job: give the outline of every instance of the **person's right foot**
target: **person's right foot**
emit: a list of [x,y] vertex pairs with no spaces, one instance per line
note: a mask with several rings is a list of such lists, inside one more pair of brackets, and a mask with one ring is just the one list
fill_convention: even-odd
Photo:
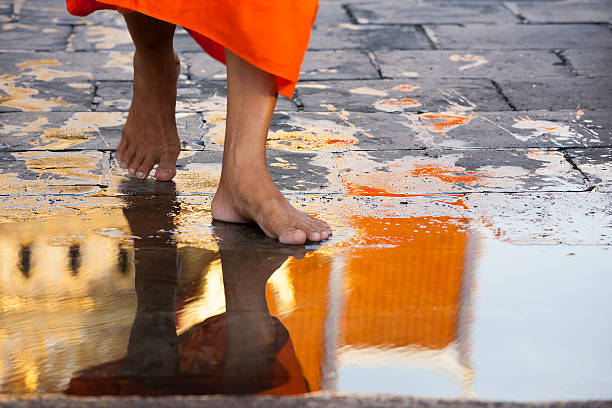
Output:
[[173,52],[161,54],[153,51],[140,52],[137,51],[134,56],[134,74],[133,97],[126,124],[123,129],[121,141],[116,151],[121,167],[128,170],[129,174],[141,179],[147,178],[154,165],[158,164],[155,176],[159,181],[170,181],[176,174],[176,163],[181,147],[176,127],[175,116],[176,92],[177,81],[180,70],[180,62],[177,55]]
[[266,169],[253,166],[240,170],[236,166],[228,165],[232,170],[224,170],[219,186],[211,205],[211,211],[213,219],[221,221],[239,223],[256,222],[268,237],[277,238],[281,243],[294,245],[303,244],[307,240],[314,242],[324,240],[333,234],[328,224],[294,208],[286,199],[277,188]]

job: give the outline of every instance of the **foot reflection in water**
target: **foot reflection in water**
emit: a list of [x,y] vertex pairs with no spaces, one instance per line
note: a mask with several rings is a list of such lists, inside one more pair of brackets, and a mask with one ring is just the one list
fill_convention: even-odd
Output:
[[[239,394],[253,393],[272,394],[295,394],[309,392],[309,387],[296,356],[288,331],[277,318],[270,315],[265,294],[266,283],[272,274],[291,256],[302,258],[307,251],[302,247],[286,246],[266,237],[256,226],[215,222],[213,226],[221,260],[226,306],[226,312],[206,319],[178,335],[174,312],[184,296],[178,284],[181,272],[181,259],[172,235],[175,229],[174,218],[180,208],[173,195],[156,198],[153,208],[149,199],[128,197],[124,212],[133,234],[141,238],[134,241],[135,255],[135,285],[137,297],[137,311],[131,331],[126,355],[122,359],[87,368],[71,379],[66,393],[74,395],[123,395],[214,394],[218,393]],[[200,257],[210,263],[217,259],[216,254]]]

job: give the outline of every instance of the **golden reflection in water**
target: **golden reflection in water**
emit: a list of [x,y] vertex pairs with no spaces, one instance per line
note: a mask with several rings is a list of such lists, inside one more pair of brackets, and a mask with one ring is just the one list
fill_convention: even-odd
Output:
[[[326,249],[307,253],[302,259],[290,258],[278,266],[266,282],[265,295],[270,315],[277,317],[290,335],[298,368],[312,391],[334,388],[332,377],[339,364],[374,365],[412,364],[449,375],[470,396],[472,373],[469,360],[469,299],[472,286],[468,262],[470,245],[466,219],[432,216],[407,218],[352,217],[344,221],[355,233],[343,242],[329,244]],[[134,286],[134,234],[140,246],[173,251],[166,244],[159,246],[160,235],[145,236],[129,226],[159,224],[159,218],[128,222],[122,210],[105,209],[85,215],[16,223],[0,224],[0,392],[19,394],[62,391],[80,370],[123,358],[126,354],[137,302]],[[175,251],[180,265],[174,297],[175,329],[178,336],[197,329],[199,324],[227,311],[222,259],[218,248],[210,244],[210,237],[202,237],[207,245],[191,246],[196,240],[188,214],[175,214],[177,227],[171,234],[176,242],[183,242]],[[156,202],[139,203],[152,211]],[[190,209],[181,202],[181,211]],[[180,241],[183,232],[188,239]]]

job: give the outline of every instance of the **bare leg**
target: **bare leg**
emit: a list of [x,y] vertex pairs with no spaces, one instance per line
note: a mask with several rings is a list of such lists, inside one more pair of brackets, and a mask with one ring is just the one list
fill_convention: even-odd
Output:
[[326,223],[292,207],[275,185],[267,169],[266,160],[266,141],[270,123],[277,99],[277,94],[273,76],[253,66],[230,51],[226,50],[228,94],[227,122],[221,179],[217,192],[212,202],[211,209],[213,218],[221,221],[232,222],[256,222],[267,236],[275,238],[286,244],[303,244],[306,240],[319,241],[328,238],[332,233],[330,228]]
[[136,49],[134,59],[133,99],[117,153],[122,168],[127,169],[130,174],[142,179],[146,178],[155,164],[159,164],[155,176],[160,181],[169,181],[176,175],[176,160],[180,151],[180,143],[177,132],[175,119],[176,87],[180,66],[173,48],[174,25],[134,12],[124,16]]

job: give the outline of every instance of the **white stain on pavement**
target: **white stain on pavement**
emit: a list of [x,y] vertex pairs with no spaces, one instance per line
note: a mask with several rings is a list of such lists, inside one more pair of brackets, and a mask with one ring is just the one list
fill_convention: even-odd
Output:
[[382,96],[387,96],[388,94],[386,91],[380,90],[375,89],[367,87],[360,87],[358,88],[354,88],[349,90],[350,93],[357,94],[367,95]]
[[461,71],[477,67],[489,63],[484,57],[470,54],[464,55],[455,54],[450,56],[450,60],[454,62],[467,62],[467,64],[460,66],[459,69]]

